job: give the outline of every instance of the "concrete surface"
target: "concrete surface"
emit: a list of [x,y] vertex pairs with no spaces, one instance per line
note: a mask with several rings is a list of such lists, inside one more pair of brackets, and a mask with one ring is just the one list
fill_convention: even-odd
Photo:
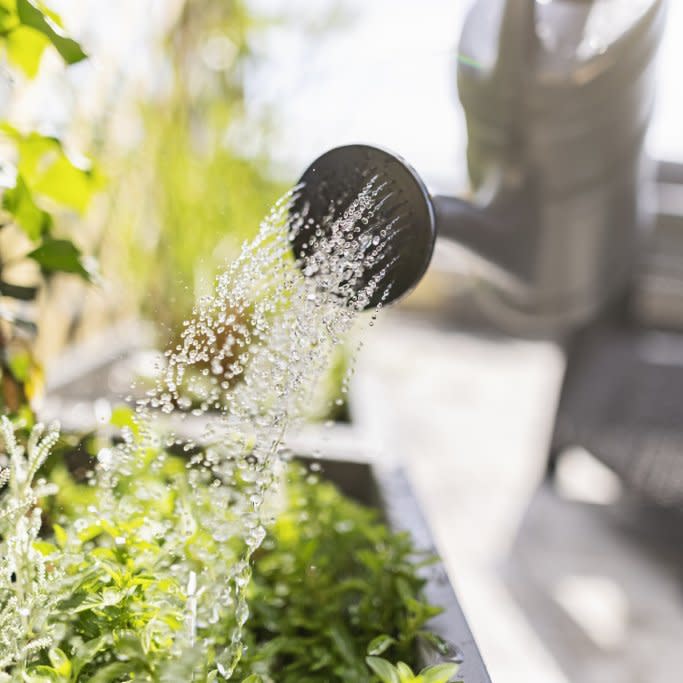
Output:
[[680,590],[683,573],[683,527],[676,516],[658,515],[623,494],[614,476],[584,453],[569,453],[553,486],[544,481],[546,452],[565,359],[557,348],[547,344],[480,338],[393,312],[382,319],[365,338],[352,388],[352,415],[356,432],[376,457],[400,459],[410,474],[494,683],[638,683],[679,680],[683,662],[683,601]]

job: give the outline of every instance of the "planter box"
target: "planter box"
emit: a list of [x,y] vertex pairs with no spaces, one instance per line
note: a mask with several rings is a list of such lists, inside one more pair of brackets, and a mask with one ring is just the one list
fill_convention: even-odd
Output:
[[[388,469],[362,462],[325,459],[301,458],[302,462],[309,464],[316,463],[321,469],[320,473],[324,478],[333,483],[346,495],[363,504],[381,510],[386,521],[393,530],[410,532],[417,547],[437,554],[428,528],[407,479],[399,469]],[[461,662],[457,680],[461,680],[465,683],[492,683],[443,565],[440,562],[425,569],[425,575],[427,579],[426,594],[428,601],[443,608],[444,612],[430,622],[429,627],[454,646],[454,652],[459,653]],[[424,665],[438,662],[438,654],[424,653]]]
[[[389,526],[396,531],[409,531],[417,547],[438,556],[432,537],[408,482],[401,470],[356,460],[301,457],[301,462],[320,465],[322,476],[336,485],[346,495],[362,504],[379,509]],[[85,349],[73,349],[70,356],[59,364],[62,376],[55,379],[42,416],[44,420],[59,418],[66,429],[81,432],[101,428],[96,419],[94,407],[96,398],[112,399],[119,394],[112,387],[112,375],[120,366],[123,377],[122,385],[129,381],[130,371],[125,361],[135,347],[136,343],[108,355],[100,352],[109,343],[108,336],[104,347],[97,340]],[[442,563],[438,563],[423,569],[427,581],[426,596],[429,602],[442,608],[444,612],[430,622],[429,627],[452,645],[462,660],[457,680],[466,683],[492,683]],[[201,438],[206,417],[190,419],[170,425],[175,433],[196,440]],[[335,436],[335,451],[344,458],[347,452],[358,452],[351,445],[347,427]],[[433,652],[423,652],[423,665],[436,663],[440,657]],[[299,452],[307,452],[312,444],[301,445]],[[325,435],[328,440],[331,433],[327,429]],[[83,363],[84,357],[92,361]]]
[[[384,521],[395,531],[405,531],[410,533],[416,548],[438,557],[431,535],[407,479],[400,469],[360,461],[327,458],[297,457],[307,467],[315,465],[316,474],[337,486],[342,493],[361,504],[379,510]],[[443,612],[428,623],[428,628],[443,638],[453,648],[448,656],[439,655],[432,647],[421,652],[419,667],[446,661],[461,663],[456,680],[463,683],[492,683],[443,565],[438,561],[422,569],[423,575],[426,580],[425,597],[429,603],[442,608]],[[72,469],[81,466],[87,468],[88,464],[82,453],[77,453],[67,464]]]

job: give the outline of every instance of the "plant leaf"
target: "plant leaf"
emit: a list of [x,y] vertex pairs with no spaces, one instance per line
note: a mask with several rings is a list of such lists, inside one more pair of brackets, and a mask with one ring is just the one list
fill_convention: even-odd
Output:
[[383,653],[397,641],[392,637],[386,634],[383,634],[373,639],[368,646],[367,651],[368,655],[377,656]]
[[[139,663],[135,661],[118,661],[107,665],[99,669],[96,674],[88,679],[86,683],[110,683],[119,680],[125,676],[139,670]],[[125,680],[129,680],[127,677]]]
[[63,527],[56,523],[54,523],[52,529],[57,543],[60,548],[65,549],[68,539],[67,533]]
[[[58,552],[58,547],[51,543],[42,540],[38,540],[33,542],[33,547],[44,556],[50,556]],[[53,664],[54,668],[58,668],[54,663]]]
[[60,146],[60,153],[56,155],[52,162],[36,180],[33,186],[34,192],[49,198],[61,205],[82,213],[86,210],[92,195],[100,186],[99,177],[90,170],[77,167],[65,154]]
[[455,663],[449,663],[445,664],[440,664],[426,668],[419,674],[423,679],[424,683],[448,683],[458,671],[459,665]]
[[40,134],[35,132],[23,133],[7,123],[1,123],[0,131],[15,143],[18,154],[18,171],[32,194],[45,197],[63,206],[81,213],[85,211],[93,194],[101,187],[102,178],[96,171],[89,167],[87,160],[83,163],[76,164],[66,153],[60,140],[54,137]]
[[37,75],[45,49],[50,44],[45,36],[26,26],[20,25],[13,28],[5,37],[8,60],[24,72],[28,78],[32,79]]
[[0,295],[23,301],[31,301],[35,299],[38,291],[37,287],[14,285],[10,283],[0,280]]
[[386,660],[380,657],[368,656],[366,659],[366,663],[370,668],[380,679],[384,683],[401,683],[398,672],[392,664]]
[[53,648],[48,651],[48,656],[53,667],[61,677],[67,679],[71,676],[72,667],[70,661],[62,650],[58,648]]
[[70,240],[62,239],[47,239],[37,248],[31,252],[27,256],[37,262],[46,273],[61,272],[77,274],[87,281],[92,281],[92,275],[84,266],[81,252]]
[[67,36],[63,30],[53,19],[44,13],[30,0],[17,0],[16,4],[18,17],[22,24],[35,30],[44,35],[57,50],[67,64],[73,64],[83,60],[87,57],[79,43]]
[[17,175],[15,186],[4,191],[2,199],[2,207],[13,216],[17,224],[31,240],[36,241],[44,234],[48,233],[52,224],[52,217],[36,205],[31,192],[25,181],[21,175]]
[[111,414],[110,424],[120,429],[128,428],[135,437],[139,437],[140,428],[135,419],[135,413],[130,407],[124,404],[121,404],[114,407]]
[[64,679],[59,675],[55,669],[49,666],[39,665],[32,668],[30,674],[24,674],[26,683],[63,683]]
[[415,676],[412,670],[408,665],[403,662],[399,662],[395,665],[398,672],[401,683],[409,683],[414,680]]
[[76,655],[73,660],[73,677],[76,681],[80,672],[84,666],[90,663],[95,657],[109,642],[109,636],[106,634],[87,641],[77,648]]

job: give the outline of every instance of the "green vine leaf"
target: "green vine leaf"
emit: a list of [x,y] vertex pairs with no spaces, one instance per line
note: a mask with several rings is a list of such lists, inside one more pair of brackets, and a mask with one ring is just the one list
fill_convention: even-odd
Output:
[[33,0],[0,0],[0,38],[5,44],[9,61],[19,68],[29,78],[33,78],[37,75],[44,52],[52,44],[67,64],[74,64],[88,57],[81,46],[64,32],[59,15],[49,10]]
[[2,208],[12,215],[16,223],[32,241],[36,241],[49,232],[52,225],[52,219],[50,215],[36,205],[31,192],[25,181],[21,175],[17,175],[14,187],[5,190],[2,199]]
[[0,295],[23,301],[33,301],[36,297],[38,292],[38,288],[34,286],[29,286],[17,285],[0,280]]
[[21,24],[43,34],[56,49],[67,64],[73,64],[81,61],[87,57],[80,44],[68,36],[53,18],[45,13],[31,0],[16,0],[17,13]]
[[37,262],[45,273],[61,272],[77,274],[87,281],[92,281],[92,274],[84,265],[81,252],[70,240],[62,239],[47,239],[37,248],[31,252],[27,256]]
[[76,164],[66,153],[60,140],[54,137],[40,134],[35,132],[23,133],[7,123],[1,123],[0,131],[14,143],[18,154],[17,171],[33,195],[45,197],[62,206],[82,213],[86,210],[93,195],[102,186],[102,178],[86,161]]
[[45,37],[32,29],[22,25],[18,25],[6,34],[5,38],[8,60],[20,69],[29,79],[33,79],[37,75],[45,49],[49,44]]

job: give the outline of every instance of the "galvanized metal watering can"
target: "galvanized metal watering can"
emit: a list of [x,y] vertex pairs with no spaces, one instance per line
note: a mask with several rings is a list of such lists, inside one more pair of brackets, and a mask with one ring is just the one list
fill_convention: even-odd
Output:
[[314,161],[301,177],[303,188],[296,207],[306,206],[318,218],[334,198],[354,196],[373,176],[383,182],[388,198],[381,210],[390,212],[401,235],[390,244],[397,256],[390,276],[393,281],[391,300],[400,297],[418,282],[428,266],[437,235],[457,242],[479,258],[489,308],[496,321],[519,332],[553,334],[575,328],[591,319],[622,292],[629,279],[650,222],[648,204],[649,165],[642,151],[653,102],[654,60],[664,20],[664,0],[476,0],[466,19],[459,47],[458,84],[468,132],[467,162],[472,191],[469,199],[431,195],[414,170],[396,154],[364,144],[335,148]]

